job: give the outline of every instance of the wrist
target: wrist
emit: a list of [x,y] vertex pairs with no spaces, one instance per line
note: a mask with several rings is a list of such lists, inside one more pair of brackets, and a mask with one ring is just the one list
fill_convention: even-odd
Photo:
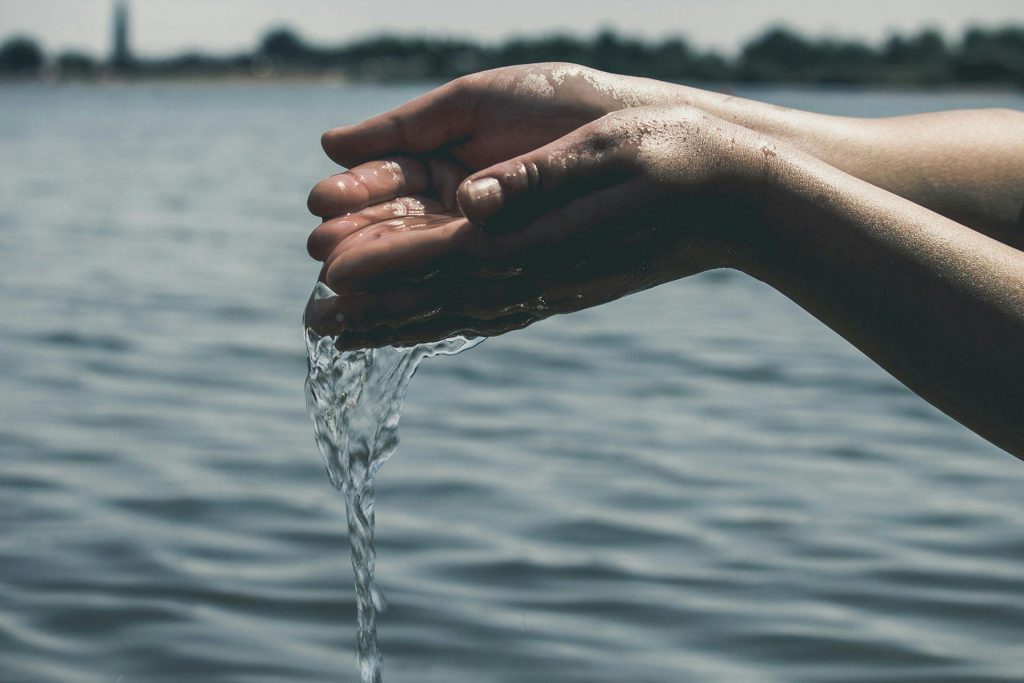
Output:
[[834,224],[837,212],[845,205],[844,174],[823,161],[794,147],[776,142],[774,146],[764,146],[762,164],[751,172],[749,182],[756,183],[757,220],[756,229],[748,233],[742,271],[777,288],[803,266],[793,261],[797,254],[806,254],[805,246],[817,239],[817,234]]
[[814,202],[814,188],[825,189],[824,169],[832,169],[824,163],[777,139],[756,132],[749,136],[749,144],[741,146],[731,157],[730,169],[740,199],[737,203],[743,213],[729,234],[732,258],[729,266],[768,283],[775,282],[784,266],[785,245],[794,237],[794,232],[812,220],[808,202]]

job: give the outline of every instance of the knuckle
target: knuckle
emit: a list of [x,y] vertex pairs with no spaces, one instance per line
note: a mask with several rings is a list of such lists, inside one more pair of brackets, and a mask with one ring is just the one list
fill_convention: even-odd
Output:
[[585,127],[582,131],[581,145],[586,153],[597,156],[603,156],[613,152],[620,148],[626,138],[625,123],[616,115],[606,115]]
[[457,98],[468,93],[474,85],[476,80],[470,75],[464,75],[449,81],[444,87],[449,95]]
[[391,114],[387,116],[387,126],[393,131],[393,138],[401,149],[408,149],[410,141],[409,129],[404,117],[396,114]]
[[487,176],[497,179],[503,190],[512,194],[529,193],[542,189],[542,171],[537,161],[529,158],[519,158],[498,165],[489,172],[483,173],[480,177]]
[[540,166],[535,160],[526,160],[518,162],[517,175],[519,175],[524,179],[527,191],[534,192],[539,192],[543,191],[543,178]]

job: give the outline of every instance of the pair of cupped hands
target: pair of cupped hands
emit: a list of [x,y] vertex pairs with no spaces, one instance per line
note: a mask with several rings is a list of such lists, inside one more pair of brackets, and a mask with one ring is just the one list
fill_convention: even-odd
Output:
[[332,160],[350,169],[318,182],[308,198],[309,211],[323,220],[307,240],[310,256],[324,263],[320,277],[338,296],[312,303],[307,320],[319,333],[338,336],[339,347],[356,348],[419,343],[455,335],[490,336],[517,329],[554,314],[585,309],[674,279],[718,267],[745,268],[751,239],[761,218],[775,142],[763,135],[671,101],[667,84],[609,74],[568,64],[539,64],[498,69],[459,78],[384,114],[324,133],[321,145]]

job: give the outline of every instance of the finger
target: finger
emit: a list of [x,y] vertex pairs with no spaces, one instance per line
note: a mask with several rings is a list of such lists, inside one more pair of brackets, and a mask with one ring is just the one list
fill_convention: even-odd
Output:
[[[556,274],[598,243],[602,244],[624,228],[635,232],[634,224],[640,219],[635,208],[651,199],[649,190],[639,179],[596,191],[553,209],[511,231],[493,234],[462,218],[426,215],[420,223],[411,223],[412,218],[383,222],[354,233],[337,244],[327,259],[327,283],[336,290],[365,286],[370,282],[379,287],[419,274],[437,271],[450,272],[456,267],[465,273],[485,268],[528,265],[530,272]],[[573,240],[575,232],[584,236],[579,240]]]
[[420,217],[430,213],[438,213],[444,210],[443,205],[437,200],[423,195],[398,197],[392,200],[370,206],[353,213],[346,214],[325,221],[312,231],[307,241],[307,250],[310,256],[316,260],[325,261],[338,244],[352,234],[380,222],[408,217]]
[[307,201],[307,206],[311,213],[326,219],[335,217],[403,196],[427,192],[438,199],[448,209],[457,209],[455,196],[458,185],[469,172],[454,160],[441,156],[432,156],[422,160],[405,157],[377,160],[360,165],[344,173],[333,175],[319,182],[312,190]]
[[431,196],[413,194],[400,196],[387,201],[369,206],[349,215],[364,216],[376,221],[381,221],[409,216],[444,215],[451,217],[451,214],[445,213],[444,204],[439,200]]
[[467,136],[471,132],[476,98],[466,90],[461,81],[456,80],[418,97],[395,109],[357,124],[328,130],[322,136],[321,143],[328,156],[337,163],[347,167],[392,154],[418,154],[435,150]]
[[417,222],[413,218],[397,219],[373,225],[355,233],[340,242],[326,260],[328,265],[327,282],[336,291],[352,284],[385,276],[399,277],[404,273],[416,272],[435,262],[461,254],[466,244],[475,238],[479,228],[460,217],[427,215]]
[[479,225],[520,224],[528,217],[538,215],[575,197],[606,187],[619,181],[627,174],[634,158],[618,131],[599,120],[587,125],[543,147],[471,174],[458,189],[457,198],[461,210],[470,220]]
[[390,200],[398,196],[423,193],[430,185],[429,169],[420,161],[409,157],[395,157],[368,162],[343,173],[333,175],[320,181],[311,191],[307,200],[307,208],[312,214],[327,219],[362,209],[368,206]]
[[430,305],[434,293],[428,288],[404,287],[384,293],[360,292],[342,292],[330,298],[309,302],[306,314],[307,323],[320,334],[336,335],[364,333],[373,328],[384,325],[395,327],[403,323],[409,324],[436,316],[436,304]]

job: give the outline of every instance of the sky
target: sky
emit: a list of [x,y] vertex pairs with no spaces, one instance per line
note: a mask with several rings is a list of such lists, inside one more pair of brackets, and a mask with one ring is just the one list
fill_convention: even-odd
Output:
[[[572,0],[473,0],[469,2],[450,0],[129,0],[132,49],[140,56],[163,56],[187,50],[221,53],[253,49],[261,35],[271,27],[288,26],[313,43],[330,45],[385,32],[413,35],[466,37],[491,42],[514,36],[534,36],[559,31],[589,36],[604,26],[648,39],[680,34],[697,46],[732,54],[742,42],[770,25],[785,24],[810,35],[827,35],[878,41],[894,30],[909,31],[931,26],[955,38],[966,24],[997,25],[1007,23],[1024,24],[1024,0]],[[36,38],[49,53],[75,48],[101,57],[109,53],[112,0],[0,0],[0,38],[23,32]]]

